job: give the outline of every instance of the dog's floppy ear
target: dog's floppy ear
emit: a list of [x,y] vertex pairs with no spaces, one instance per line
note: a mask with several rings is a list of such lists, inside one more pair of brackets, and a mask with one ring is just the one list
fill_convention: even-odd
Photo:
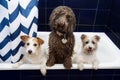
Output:
[[41,38],[37,37],[37,41],[38,39],[39,44],[43,44],[44,42]]
[[83,41],[87,36],[84,34],[81,35],[81,40]]
[[99,39],[101,38],[97,35],[94,36],[97,41],[101,40]]
[[24,35],[20,37],[21,39],[24,43],[28,40],[29,36],[25,35]]

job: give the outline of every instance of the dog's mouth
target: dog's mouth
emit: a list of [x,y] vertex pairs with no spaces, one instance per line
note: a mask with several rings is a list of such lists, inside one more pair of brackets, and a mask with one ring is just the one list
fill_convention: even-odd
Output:
[[62,34],[66,34],[66,32],[61,30],[55,30]]
[[86,49],[86,54],[91,55],[94,53],[94,49],[88,49],[90,48]]
[[87,51],[90,55],[91,53],[92,55],[93,51],[92,49],[88,49]]
[[28,58],[29,57],[33,57],[38,55],[34,53],[33,53],[27,53]]

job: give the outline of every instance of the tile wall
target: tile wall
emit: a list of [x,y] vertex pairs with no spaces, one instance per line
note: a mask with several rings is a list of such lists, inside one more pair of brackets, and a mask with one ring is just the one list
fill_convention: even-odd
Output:
[[120,26],[119,20],[120,22],[120,8],[119,10],[120,4],[119,6],[120,2],[119,0],[51,0],[40,0],[39,3],[39,14],[38,31],[51,31],[49,25],[49,17],[53,9],[58,6],[63,5],[68,6],[72,8],[76,16],[76,21],[77,19],[76,25],[77,23],[76,27],[75,32],[105,32],[118,47],[120,48],[120,28],[119,24]]

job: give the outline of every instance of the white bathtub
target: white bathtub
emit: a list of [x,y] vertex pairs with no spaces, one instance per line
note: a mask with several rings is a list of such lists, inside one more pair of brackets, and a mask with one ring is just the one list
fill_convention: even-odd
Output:
[[[88,35],[96,34],[100,36],[101,37],[98,48],[97,56],[100,62],[98,70],[99,69],[120,69],[120,51],[115,45],[109,38],[105,33],[97,33],[93,32],[95,33],[87,32],[74,32],[75,38],[76,43],[75,41],[76,44],[81,43],[80,40],[81,33],[82,34],[90,34]],[[12,64],[8,63],[0,63],[0,70],[32,70],[41,68],[39,66],[41,65],[29,64],[24,64],[22,65],[18,68],[17,69],[13,68],[12,69]],[[49,32],[38,32],[38,36],[45,40],[45,42],[44,46],[48,47],[48,42]],[[61,64],[57,64],[51,67],[47,67],[47,69],[64,69],[63,65]],[[84,67],[86,69],[91,69],[91,65],[89,64],[85,64]],[[72,69],[77,69],[77,65],[75,64],[74,63]]]

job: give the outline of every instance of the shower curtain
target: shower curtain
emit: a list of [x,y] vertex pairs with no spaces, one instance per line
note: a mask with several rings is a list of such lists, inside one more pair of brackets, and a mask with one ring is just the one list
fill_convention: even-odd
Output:
[[23,44],[20,39],[21,34],[22,35],[37,36],[37,28],[38,14],[38,10],[37,6],[38,4],[38,0],[1,0],[0,3],[0,62],[10,62],[8,63],[14,62],[12,63],[19,61],[22,56],[23,53],[24,55],[24,51]]

